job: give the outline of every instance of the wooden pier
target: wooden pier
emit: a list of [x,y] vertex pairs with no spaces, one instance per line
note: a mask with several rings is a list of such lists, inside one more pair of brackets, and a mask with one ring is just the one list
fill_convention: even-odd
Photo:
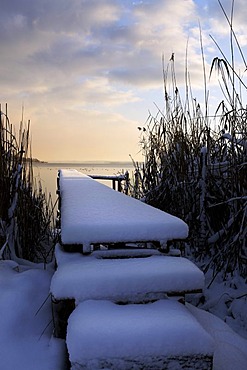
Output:
[[[202,292],[204,285],[204,275],[192,262],[180,256],[174,258],[174,251],[167,248],[167,242],[184,239],[188,236],[188,227],[182,220],[147,205],[122,193],[112,189],[75,170],[61,170],[59,174],[59,183],[61,239],[55,250],[57,269],[52,279],[51,288],[55,325],[54,336],[66,339],[72,370],[83,369],[146,369],[153,368],[157,369],[173,368],[177,370],[187,368],[211,370],[213,362],[213,341],[185,306],[186,294],[194,294]],[[109,180],[121,183],[122,179],[109,176]],[[174,326],[169,324],[174,321]]]
[[59,202],[61,233],[61,245],[81,246],[83,253],[89,253],[100,244],[108,244],[144,243],[153,242],[161,248],[166,249],[168,240],[185,239],[188,235],[188,226],[181,219],[161,211],[142,202],[124,194],[116,191],[75,170],[61,170],[59,176]]

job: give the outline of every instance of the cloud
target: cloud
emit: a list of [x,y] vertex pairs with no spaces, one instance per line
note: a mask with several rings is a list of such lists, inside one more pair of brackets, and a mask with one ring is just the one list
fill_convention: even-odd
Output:
[[[16,71],[15,78],[17,83],[23,84],[23,79],[32,85],[41,83],[41,77],[46,84],[48,79],[51,85],[65,74],[72,77],[78,74],[98,76],[108,74],[111,80],[115,79],[124,83],[143,86],[146,82],[148,86],[152,79],[156,86],[160,83],[160,75],[157,71],[161,69],[161,57],[162,53],[170,54],[175,51],[174,44],[178,50],[185,49],[186,34],[183,30],[188,27],[190,19],[194,15],[194,4],[192,0],[179,0],[175,2],[165,1],[140,2],[135,5],[122,2],[105,0],[99,1],[56,0],[52,2],[39,0],[35,2],[5,2],[4,12],[6,19],[3,28],[7,29],[8,40],[5,45],[10,58],[16,57],[19,61],[19,67]],[[30,83],[27,75],[33,74]],[[54,75],[54,81],[50,76]]]
[[[233,9],[233,15],[232,19],[233,23],[233,28],[237,35],[241,36],[241,37],[246,35],[246,19],[247,15],[246,4],[245,0],[238,0],[233,2],[232,0],[227,0],[215,1],[210,1],[208,0],[204,2],[204,6],[202,7],[204,16],[204,25],[211,34],[220,39],[221,42],[227,36],[229,41],[230,28],[226,16],[227,16],[229,21],[231,21],[231,15]],[[222,8],[220,5],[221,2]]]
[[[213,2],[208,2],[207,8],[197,7],[198,2],[191,0],[154,0],[150,1],[90,0],[2,0],[0,18],[0,37],[1,57],[0,71],[1,87],[0,100],[19,107],[24,104],[33,122],[33,132],[38,138],[35,145],[39,148],[38,140],[45,140],[41,127],[48,127],[53,141],[55,134],[68,145],[69,129],[62,121],[70,122],[70,130],[77,126],[77,121],[96,121],[93,111],[99,112],[98,120],[103,128],[109,117],[112,126],[109,135],[113,141],[112,132],[117,136],[117,122],[121,122],[130,129],[132,121],[136,123],[137,113],[133,109],[134,103],[139,111],[142,103],[143,110],[148,111],[147,101],[149,92],[153,96],[162,89],[162,54],[168,63],[172,53],[175,53],[177,82],[183,85],[185,66],[186,43],[189,38],[188,54],[192,80],[196,87],[202,88],[202,71],[198,27],[198,15],[208,15],[213,18]],[[89,140],[93,139],[87,130],[94,130],[92,124],[83,127]],[[105,132],[97,125],[97,143]],[[207,50],[211,52],[212,43],[206,42]],[[70,140],[78,144],[78,131],[76,137]],[[207,31],[213,27],[213,19],[207,27]],[[59,151],[58,145],[54,145],[54,150]],[[128,116],[129,111],[136,117]],[[143,113],[138,116],[143,118]]]

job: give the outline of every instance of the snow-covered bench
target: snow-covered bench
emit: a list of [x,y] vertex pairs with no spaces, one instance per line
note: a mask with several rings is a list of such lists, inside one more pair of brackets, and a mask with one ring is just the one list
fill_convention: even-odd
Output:
[[164,255],[156,250],[148,249],[107,251],[96,251],[89,255],[84,255],[80,253],[73,253],[64,251],[63,247],[58,244],[56,247],[55,253],[57,264],[57,269],[51,281],[51,293],[53,298],[55,318],[55,335],[59,337],[65,337],[68,317],[78,304],[87,300],[108,300],[119,303],[142,303],[156,300],[175,295],[180,296],[190,293],[201,292],[204,286],[204,274],[190,261],[182,257],[173,257]]
[[[51,292],[53,304],[55,324],[55,336],[66,338],[72,370],[91,369],[184,369],[212,369],[213,348],[211,339],[185,307],[180,303],[167,299],[172,295],[183,295],[201,291],[204,286],[204,275],[193,263],[184,258],[165,255],[156,249],[140,248],[138,243],[154,242],[159,244],[161,250],[165,247],[168,240],[185,239],[188,234],[188,227],[182,220],[147,205],[139,201],[117,192],[74,170],[60,170],[59,185],[61,221],[61,243],[56,246],[55,254],[57,265],[57,269],[51,281]],[[112,250],[109,246],[119,244],[125,249]],[[80,248],[66,248],[75,245]],[[129,243],[133,247],[128,249]]]
[[188,235],[188,225],[178,218],[161,211],[142,202],[110,188],[75,170],[60,170],[59,175],[59,185],[61,224],[61,243],[64,245],[81,245],[84,253],[90,253],[94,244],[107,243],[152,242],[157,242],[164,248],[168,240],[179,239],[185,239]]
[[[164,255],[155,250],[138,250],[139,254],[136,257],[136,251],[133,251],[133,258],[124,258],[124,251],[119,251],[115,254],[110,251],[96,251],[87,256],[77,253],[65,252],[58,243],[55,254],[58,267],[52,279],[51,286],[51,291],[55,299],[59,300],[64,299],[74,299],[77,303],[90,299],[102,300],[107,299],[117,302],[128,303],[132,302],[137,303],[148,301],[162,297],[167,294],[175,295],[200,291],[204,288],[204,274],[199,268],[186,258],[180,257],[173,257]],[[130,251],[127,256],[131,256]]]
[[108,301],[100,301],[90,300],[79,304],[69,319],[67,338],[67,344],[72,370],[89,369],[111,369],[118,370],[147,369],[175,369],[212,370],[212,364],[214,344],[212,339],[184,305],[174,301],[163,300],[143,305],[132,304],[128,305],[118,305]]

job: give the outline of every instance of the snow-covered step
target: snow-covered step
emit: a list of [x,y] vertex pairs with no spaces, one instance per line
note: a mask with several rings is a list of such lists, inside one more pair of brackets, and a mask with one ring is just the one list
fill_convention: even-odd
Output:
[[[167,294],[181,294],[194,292],[203,290],[204,284],[204,274],[199,268],[186,258],[166,256],[158,252],[150,256],[146,256],[147,250],[143,250],[143,255],[138,258],[122,258],[118,259],[118,253],[112,254],[113,251],[97,252],[87,256],[77,253],[65,252],[62,247],[58,244],[55,252],[57,263],[57,269],[53,276],[51,283],[51,292],[55,300],[74,299],[77,304],[82,301],[90,299],[98,299],[125,302],[142,302],[160,298]],[[105,257],[110,254],[110,258]]]
[[118,243],[156,241],[165,247],[167,240],[180,239],[185,239],[188,235],[188,225],[178,218],[148,205],[142,202],[110,188],[75,170],[60,170],[59,184],[60,200],[61,222],[61,242],[65,245],[82,245],[84,252],[89,253],[91,250],[91,245],[99,243]]
[[50,291],[52,296],[55,322],[55,330],[54,335],[58,337],[64,338],[66,334],[67,322],[68,318],[71,313],[79,303],[89,299],[100,300],[110,300],[114,302],[129,303],[142,303],[163,298],[169,295],[182,295],[202,291],[204,284],[204,274],[191,262],[185,258],[165,256],[156,250],[143,249],[139,250],[116,250],[96,251],[89,255],[67,252],[58,244],[55,249],[55,255],[57,263],[57,269],[52,278]]
[[185,306],[175,301],[163,300],[143,305],[134,304],[128,305],[118,305],[108,301],[96,301],[90,300],[79,304],[69,318],[67,336],[67,344],[72,370],[89,369],[112,369],[116,370],[141,369],[194,369],[207,370],[212,369],[212,362],[214,347],[214,343],[210,335],[202,328],[198,322]]

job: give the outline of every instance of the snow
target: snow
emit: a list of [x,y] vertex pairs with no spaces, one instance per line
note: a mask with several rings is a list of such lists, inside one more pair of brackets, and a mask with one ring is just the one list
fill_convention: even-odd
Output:
[[[148,257],[114,259],[116,258],[106,258],[108,251],[98,251],[89,256],[85,256],[79,253],[74,253],[64,252],[59,244],[56,247],[56,258],[58,267],[52,279],[51,286],[51,292],[55,299],[61,299],[74,298],[77,302],[89,299],[108,299],[116,301],[131,302],[138,302],[146,299],[154,299],[167,293],[202,290],[204,286],[204,274],[192,262],[182,257],[175,257],[165,256],[161,254],[152,255]],[[109,251],[111,257],[113,252]],[[117,254],[121,254],[120,250]]]
[[247,339],[247,302],[246,279],[242,277],[236,272],[225,277],[220,274],[214,278],[212,271],[209,271],[206,276],[206,286],[210,285],[210,287],[204,289],[205,303],[200,304],[200,308],[209,312],[221,318],[225,322],[234,330]]
[[60,370],[64,369],[64,343],[60,340],[52,339],[52,318],[49,298],[42,307],[42,305],[49,296],[49,289],[51,276],[50,272],[38,269],[30,269],[22,272],[22,268],[12,261],[0,261],[0,323],[0,369],[3,370],[38,370]]
[[68,350],[70,354],[70,361],[73,363],[82,363],[86,360],[93,360],[115,358],[129,358],[133,359],[140,356],[150,357],[157,356],[181,356],[201,354],[206,355],[212,355],[214,348],[214,342],[209,334],[202,328],[198,322],[185,306],[180,303],[166,299],[143,305],[138,304],[122,305],[118,305],[108,301],[87,301],[79,304],[70,317],[68,326],[67,339]]
[[191,305],[187,305],[188,308],[193,315],[198,321],[212,337],[216,343],[215,347],[214,360],[214,370],[232,370],[236,369],[239,370],[243,370],[247,368],[247,340],[243,339],[237,334],[226,324],[215,316],[205,311],[198,309]]
[[[114,356],[116,369],[123,368],[119,357],[130,356],[138,358],[163,355],[214,353],[214,361],[213,370],[247,370],[247,342],[219,318],[190,304],[184,306],[177,302],[163,298],[166,292],[202,289],[204,282],[204,277],[201,271],[190,261],[181,257],[164,256],[157,251],[141,250],[96,251],[87,257],[77,253],[65,253],[58,244],[56,248],[57,272],[50,264],[45,271],[38,265],[21,260],[17,262],[0,260],[0,370],[67,370],[65,341],[53,337],[51,293],[57,298],[76,298],[77,307],[69,318],[67,341],[71,361],[91,361],[91,368],[94,370],[95,357]],[[62,196],[62,240],[67,243],[79,243],[86,244],[104,242],[157,240],[164,244],[169,239],[185,238],[189,232],[187,226],[183,221],[110,189],[82,174],[74,170],[60,171],[60,189]],[[237,292],[234,286],[239,282],[234,279],[230,288],[226,286],[228,299],[222,299],[222,287],[214,280],[213,289],[206,291],[205,309],[215,307],[215,314],[220,315],[224,311],[224,320],[235,325],[235,330],[245,332],[241,319],[245,322],[243,305],[241,297],[246,297],[245,284],[243,290]],[[157,302],[143,304],[133,304],[146,298],[160,298]],[[117,301],[119,299],[133,302],[128,305],[120,305],[110,301]],[[218,301],[223,305],[220,311],[215,304]],[[115,254],[121,254],[122,259],[117,259]],[[94,196],[87,196],[92,189]],[[97,202],[101,207],[94,207]]]
[[188,227],[183,221],[176,217],[168,214],[141,202],[122,193],[116,191],[74,170],[60,170],[61,219],[61,238],[63,244],[83,244],[84,251],[90,251],[90,244],[97,243],[131,242],[146,241],[159,241],[162,245],[166,244],[167,240],[178,239],[185,239],[188,235]]
[[[0,261],[0,293],[1,297],[0,304],[0,370],[7,370],[55,370],[63,370],[65,362],[64,344],[62,340],[52,338],[52,324],[49,325],[52,315],[49,297],[50,284],[53,271],[45,271],[19,265],[11,261]],[[243,327],[236,327],[236,332],[232,331],[229,326],[216,316],[187,304],[186,306],[192,315],[213,338],[215,342],[214,370],[246,370],[247,356],[247,341],[236,333]],[[96,327],[102,328],[103,324],[98,318],[99,311],[96,316],[92,318],[92,324]],[[220,291],[213,290],[211,300],[220,299]],[[115,306],[107,301],[107,310]],[[140,335],[138,346],[143,344],[143,339]],[[114,345],[108,337],[108,344]],[[126,324],[126,330],[130,330]]]

